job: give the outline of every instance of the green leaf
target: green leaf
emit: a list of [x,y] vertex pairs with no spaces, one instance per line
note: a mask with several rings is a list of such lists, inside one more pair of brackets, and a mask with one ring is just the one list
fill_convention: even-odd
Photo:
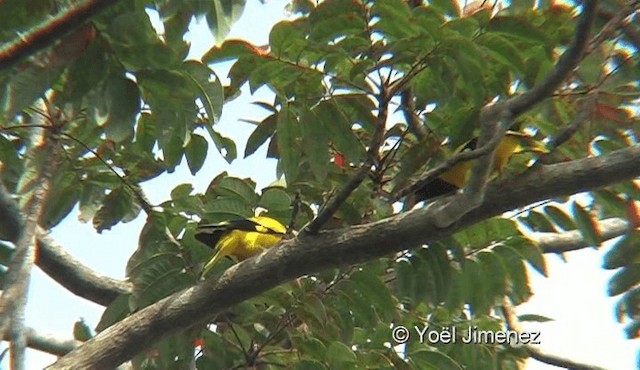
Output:
[[435,296],[434,298],[436,302],[444,302],[449,292],[451,281],[452,269],[451,264],[446,246],[442,243],[433,243],[427,248],[421,250],[423,256],[429,266],[429,270],[434,280],[435,290]]
[[544,211],[555,224],[559,226],[564,230],[572,230],[576,229],[576,225],[571,217],[561,209],[555,206],[551,205],[544,207]]
[[482,251],[475,256],[481,266],[483,271],[489,271],[491,272],[487,277],[488,289],[492,297],[504,296],[506,292],[506,287],[508,275],[507,271],[501,259],[495,253]]
[[102,203],[105,196],[105,190],[102,186],[97,186],[89,182],[85,182],[83,185],[79,200],[79,214],[78,219],[84,223],[88,222],[92,219]]
[[204,215],[208,222],[215,223],[232,219],[245,218],[254,216],[253,207],[242,200],[238,198],[225,198],[223,199],[218,199],[205,203],[203,207]]
[[508,39],[498,34],[490,33],[484,33],[476,39],[477,43],[484,47],[488,54],[497,61],[512,68],[520,74],[524,74],[525,66],[521,56],[516,46],[511,43]]
[[96,213],[93,220],[93,225],[97,232],[100,233],[104,230],[108,230],[122,220],[131,210],[133,208],[137,206],[134,202],[134,200],[130,193],[130,191],[120,186],[121,187],[114,188],[104,199],[101,206]]
[[378,16],[378,21],[373,25],[391,40],[396,40],[406,38],[414,37],[420,33],[419,27],[412,22],[412,13],[407,3],[399,0],[389,0],[374,3],[371,11],[374,16]]
[[603,256],[603,268],[608,269],[614,269],[625,266],[631,263],[640,263],[640,231],[635,230],[628,233],[614,244],[608,252]]
[[73,330],[73,336],[75,340],[84,342],[92,338],[93,336],[91,330],[88,326],[84,321],[82,318],[74,323]]
[[187,61],[182,65],[185,71],[185,75],[191,80],[198,92],[197,96],[204,107],[210,122],[212,125],[220,119],[222,112],[222,108],[224,101],[224,94],[222,85],[220,80],[212,69],[196,61]]
[[299,146],[297,141],[300,136],[299,133],[299,123],[290,109],[285,109],[278,115],[277,128],[277,138],[278,150],[280,162],[284,171],[286,179],[288,183],[293,183],[298,175],[298,170],[299,158],[297,154]]
[[512,237],[521,235],[519,230],[515,221],[501,217],[494,217],[460,231],[453,236],[458,243],[466,248],[475,249],[482,248],[501,240],[505,240]]
[[443,352],[432,350],[424,349],[422,350],[414,351],[409,356],[409,362],[419,369],[450,370],[460,370],[465,369],[453,359]]
[[293,369],[296,370],[325,370],[328,368],[320,362],[315,360],[303,359],[304,360],[297,361]]
[[276,211],[287,210],[291,209],[292,199],[286,191],[280,188],[275,187],[271,187],[263,190],[263,192],[258,202],[258,206],[262,207],[270,211]]
[[301,309],[310,314],[311,314],[320,326],[324,326],[327,322],[327,312],[324,303],[317,296],[311,295],[306,295],[302,300],[300,309]]
[[0,242],[0,265],[7,266],[14,252],[14,248],[7,244],[3,242]]
[[351,275],[351,279],[355,282],[358,290],[364,296],[370,300],[371,307],[375,309],[382,319],[391,319],[393,314],[395,311],[396,303],[385,284],[383,283],[378,275],[369,272],[365,270],[360,270],[355,272]]
[[212,0],[212,7],[208,13],[206,14],[207,22],[211,31],[215,38],[217,43],[221,43],[225,38],[230,30],[232,25],[241,15],[244,9],[246,1],[244,0]]
[[541,249],[532,241],[524,237],[517,237],[505,241],[504,244],[513,248],[519,255],[530,263],[538,272],[546,277],[548,276],[544,256]]
[[506,268],[509,275],[510,285],[511,288],[509,294],[514,304],[518,304],[527,300],[532,294],[529,284],[527,273],[521,257],[518,252],[511,247],[504,245],[499,245],[492,250],[502,259],[503,266]]
[[254,153],[268,138],[272,137],[275,131],[278,124],[278,118],[279,114],[276,113],[269,116],[259,123],[249,137],[246,144],[245,149],[244,158],[246,158]]
[[140,92],[136,83],[129,79],[116,77],[109,79],[103,94],[103,98],[107,109],[107,116],[105,124],[105,130],[107,137],[117,143],[133,137],[133,128],[136,117],[140,109]]
[[250,205],[255,205],[260,197],[255,192],[255,183],[249,179],[241,179],[233,177],[224,177],[211,189],[218,197],[227,198],[235,198],[244,202]]
[[531,44],[544,46],[547,48],[549,44],[549,40],[543,32],[522,17],[512,16],[496,16],[491,19],[487,28],[488,31],[502,34],[506,37],[517,41],[526,42]]
[[187,260],[180,246],[168,238],[168,230],[164,215],[157,213],[151,213],[140,235],[138,248],[128,261],[126,268],[127,275],[133,284],[133,288],[130,303],[132,310],[137,310],[147,306],[170,294],[186,287],[194,283],[195,277],[185,273]]
[[613,276],[610,280],[608,284],[607,293],[610,296],[614,296],[618,295],[627,291],[633,287],[640,282],[640,263],[634,263],[624,267]]
[[316,116],[312,110],[306,111],[301,120],[301,125],[303,136],[303,149],[310,165],[311,170],[317,181],[323,181],[326,177],[329,170],[330,160],[327,124]]
[[233,140],[227,137],[223,136],[212,128],[210,125],[206,125],[205,127],[216,147],[220,153],[225,159],[230,164],[237,156],[237,151],[235,143]]
[[292,340],[295,346],[300,353],[305,356],[309,356],[313,358],[325,360],[326,356],[327,348],[321,341],[316,338],[312,337],[305,338],[299,337],[293,337]]
[[78,201],[79,195],[82,190],[82,186],[77,176],[74,172],[68,172],[67,167],[63,167],[60,172],[58,172],[54,178],[54,182],[56,185],[51,191],[46,201],[43,213],[40,220],[42,226],[48,229],[53,227],[62,221],[72,210]]
[[352,349],[351,349],[341,342],[334,341],[330,343],[329,347],[327,349],[327,357],[330,363],[334,365],[344,365],[344,363],[354,363],[358,360],[356,356]]
[[522,315],[518,315],[517,317],[519,321],[524,322],[547,322],[554,321],[554,319],[546,317],[541,315],[535,314],[524,314]]
[[3,108],[4,117],[8,120],[13,119],[16,114],[34,102],[39,97],[54,83],[61,73],[63,69],[59,67],[46,67],[33,65],[29,64],[26,68],[15,74],[11,75],[4,91],[4,96],[0,95],[0,104]]
[[595,222],[592,217],[587,210],[586,210],[576,202],[574,201],[571,207],[572,213],[582,236],[588,244],[598,248],[600,242],[600,236]]
[[364,16],[365,12],[365,8],[361,3],[348,0],[333,0],[320,3],[310,15],[309,19],[311,24],[311,28],[309,38],[314,41],[318,41],[323,42],[332,41],[337,37],[347,37],[363,32],[367,29],[367,23]]
[[184,183],[186,184],[181,184],[177,186],[172,190],[170,195],[172,200],[177,200],[183,198],[188,197],[194,189],[192,185],[188,183]]
[[459,17],[461,13],[458,2],[450,0],[429,0],[429,5],[436,9],[444,15],[451,17]]
[[464,278],[464,288],[471,311],[475,315],[486,314],[494,304],[494,297],[492,297],[489,290],[490,286],[489,278],[483,272],[482,266],[477,262],[473,260],[466,260],[463,266],[462,271]]
[[130,294],[122,294],[115,299],[105,310],[102,315],[95,329],[98,333],[109,327],[115,323],[120,321],[129,315],[130,311],[129,306]]
[[520,219],[522,221],[532,230],[538,232],[557,232],[557,231],[553,224],[549,220],[547,216],[540,212],[536,211],[530,211],[528,215]]
[[188,143],[185,148],[185,154],[190,171],[192,175],[195,175],[202,167],[205,161],[207,155],[208,147],[208,143],[205,138],[201,136],[196,134],[192,134]]

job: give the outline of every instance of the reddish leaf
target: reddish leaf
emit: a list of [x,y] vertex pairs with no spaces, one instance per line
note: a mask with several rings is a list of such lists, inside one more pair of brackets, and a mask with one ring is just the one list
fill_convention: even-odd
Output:
[[343,168],[345,159],[343,155],[339,152],[335,151],[333,155],[334,159],[334,161],[338,167]]
[[626,213],[627,219],[631,226],[634,228],[640,227],[640,212],[636,203],[633,199],[629,199],[627,202],[626,207]]
[[596,106],[595,113],[596,117],[601,118],[615,122],[619,123],[623,123],[628,121],[629,117],[629,112],[625,109],[604,103],[598,102]]

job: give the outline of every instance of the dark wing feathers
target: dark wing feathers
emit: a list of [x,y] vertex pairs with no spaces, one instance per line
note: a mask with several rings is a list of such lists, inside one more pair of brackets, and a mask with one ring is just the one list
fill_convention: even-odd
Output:
[[266,228],[268,233],[279,234],[284,234],[249,219],[236,219],[215,224],[203,224],[199,225],[195,235],[196,240],[201,242],[212,248],[214,248],[222,236],[231,231],[236,230],[240,230],[249,232],[254,231],[259,231],[258,226]]

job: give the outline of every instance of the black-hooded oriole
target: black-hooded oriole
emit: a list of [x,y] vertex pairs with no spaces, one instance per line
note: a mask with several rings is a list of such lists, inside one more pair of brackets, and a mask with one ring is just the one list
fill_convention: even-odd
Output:
[[276,220],[270,217],[264,216],[258,216],[256,217],[227,221],[216,224],[207,224],[199,225],[195,235],[196,239],[217,251],[204,267],[202,275],[206,275],[219,259],[225,256],[234,256],[239,260],[243,260],[258,254],[264,250],[276,245],[286,233],[286,227]]
[[[515,131],[507,131],[504,137],[497,147],[494,154],[493,172],[501,174],[504,168],[513,154],[525,152],[532,152],[540,154],[550,152],[545,145],[531,136]],[[415,191],[416,202],[451,193],[465,186],[467,182],[474,160],[458,162],[457,164],[421,189]],[[467,150],[472,150],[476,148],[478,138],[475,137],[455,151],[458,153]]]

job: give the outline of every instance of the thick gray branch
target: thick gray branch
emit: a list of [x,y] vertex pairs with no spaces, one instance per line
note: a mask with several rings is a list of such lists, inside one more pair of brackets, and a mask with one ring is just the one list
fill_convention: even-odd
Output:
[[598,0],[589,0],[584,2],[581,15],[577,25],[575,34],[572,42],[556,63],[551,71],[545,76],[544,80],[537,84],[528,91],[507,101],[510,110],[515,117],[526,111],[536,104],[545,99],[560,85],[579,63],[586,48],[589,38],[591,27],[595,18]]
[[538,167],[516,178],[500,181],[488,187],[482,205],[463,216],[457,223],[443,229],[436,227],[433,221],[439,216],[434,207],[428,206],[393,216],[384,220],[340,230],[322,231],[315,235],[304,235],[271,249],[255,258],[251,258],[229,268],[218,281],[205,281],[168,297],[135,313],[105,330],[55,363],[51,369],[62,369],[72,366],[79,368],[106,369],[115,367],[164,337],[197,324],[203,324],[222,311],[236,304],[294,278],[324,270],[331,267],[360,263],[441,239],[463,228],[493,216],[549,198],[569,195],[612,184],[640,176],[640,144],[602,156]]
[[52,278],[74,294],[104,306],[108,305],[119,295],[131,292],[131,283],[125,281],[112,278],[98,273],[84,265],[68,253],[49,235],[42,228],[38,228],[37,233],[39,244],[39,257],[37,263],[40,268]]
[[[549,232],[535,232],[528,234],[541,249],[545,253],[562,253],[592,247],[583,237],[578,229],[559,233]],[[624,235],[629,229],[629,223],[625,220],[618,218],[612,218],[599,221],[597,225],[602,240],[609,240]]]
[[[25,328],[25,333],[28,347],[37,350],[58,356],[63,356],[79,346],[82,342],[71,339],[62,339],[50,334],[46,334],[38,333],[34,328]],[[8,339],[7,337],[2,339]]]
[[[39,243],[37,265],[54,280],[76,295],[105,306],[111,303],[117,296],[131,291],[131,284],[125,281],[115,279],[99,274],[85,266],[65,251],[66,250],[41,228],[37,228],[36,233]],[[22,231],[24,226],[23,217],[16,203],[4,187],[0,186],[0,228],[3,237],[15,243]]]

